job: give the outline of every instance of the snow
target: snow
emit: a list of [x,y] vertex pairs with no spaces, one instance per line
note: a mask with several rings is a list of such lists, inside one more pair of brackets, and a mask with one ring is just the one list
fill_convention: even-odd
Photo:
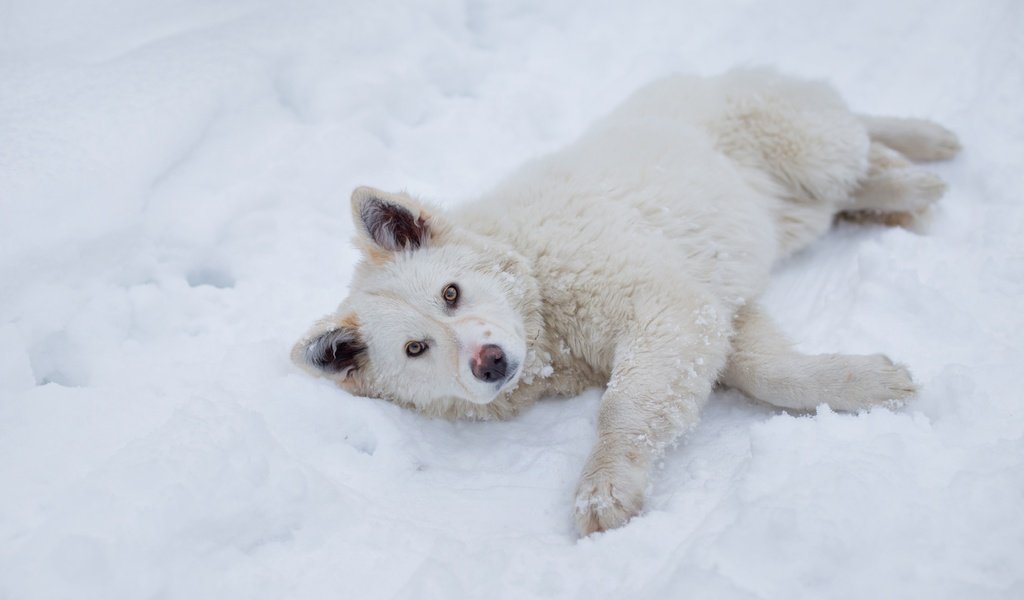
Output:
[[[1024,88],[1024,4],[1011,0],[603,2],[427,2],[11,0],[0,5],[0,482],[0,598],[671,597],[760,598],[1024,598],[1024,404],[1018,379],[1024,362],[1024,207],[1024,116],[1019,105]],[[728,393],[716,393],[701,424],[661,461],[645,514],[622,529],[577,541],[571,515],[574,484],[593,440],[598,391],[543,403],[507,423],[450,423],[426,419],[379,401],[354,397],[297,371],[288,360],[290,344],[343,297],[356,255],[349,242],[348,193],[358,184],[410,190],[449,205],[472,198],[521,161],[566,143],[641,83],[675,70],[710,74],[753,62],[832,80],[858,111],[936,118],[959,133],[966,151],[956,162],[935,166],[951,186],[927,233],[846,225],[781,267],[765,301],[804,351],[885,352],[910,366],[923,388],[919,399],[893,413],[787,415]]]

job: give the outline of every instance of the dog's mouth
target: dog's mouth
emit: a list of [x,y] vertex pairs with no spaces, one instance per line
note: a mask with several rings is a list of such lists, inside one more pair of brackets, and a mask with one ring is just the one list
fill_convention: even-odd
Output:
[[500,395],[514,389],[518,384],[520,376],[520,363],[511,361],[508,364],[502,377],[490,382],[490,394],[485,398],[475,398],[471,397],[467,398],[471,403],[484,405],[492,402],[497,399]]
[[519,373],[519,363],[513,361],[509,363],[506,371],[504,380],[497,382],[497,391],[500,393],[503,389],[511,384],[516,380]]

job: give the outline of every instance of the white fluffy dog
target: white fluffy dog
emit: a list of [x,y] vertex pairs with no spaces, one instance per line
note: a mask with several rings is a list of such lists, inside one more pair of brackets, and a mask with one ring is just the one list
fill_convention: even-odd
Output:
[[443,213],[408,196],[361,187],[352,194],[352,211],[364,257],[357,269],[349,297],[296,344],[292,356],[301,367],[334,380],[352,394],[381,398],[430,414],[453,418],[507,418],[546,395],[574,395],[591,386],[605,386],[598,417],[598,438],[577,488],[575,514],[581,534],[618,527],[641,510],[653,462],[669,443],[694,425],[713,387],[720,383],[782,408],[802,410],[824,403],[837,410],[853,411],[912,396],[915,388],[908,370],[883,356],[798,354],[756,303],[775,262],[824,234],[838,214],[888,222],[911,220],[944,193],[943,181],[909,162],[951,158],[960,149],[953,133],[923,120],[855,116],[828,85],[788,78],[767,70],[741,70],[717,78],[671,77],[643,88],[568,148],[524,166],[480,200]]

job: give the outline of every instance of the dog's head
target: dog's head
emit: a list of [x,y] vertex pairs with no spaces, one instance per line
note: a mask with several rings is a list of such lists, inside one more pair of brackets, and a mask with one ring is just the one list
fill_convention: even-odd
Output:
[[293,360],[308,371],[333,379],[353,394],[387,399],[431,413],[446,414],[456,404],[485,405],[517,385],[526,360],[528,332],[522,312],[525,284],[521,257],[449,222],[438,212],[403,194],[390,194],[361,186],[352,195],[352,213],[364,259],[357,268],[349,295],[334,314],[318,321],[292,351]]

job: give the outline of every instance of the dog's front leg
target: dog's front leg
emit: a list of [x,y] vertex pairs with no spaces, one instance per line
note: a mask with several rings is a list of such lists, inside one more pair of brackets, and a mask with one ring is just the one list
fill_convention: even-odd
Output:
[[576,494],[575,512],[579,533],[584,535],[621,526],[642,509],[652,465],[656,459],[675,438],[695,424],[728,354],[732,314],[712,303],[699,303],[692,300],[683,306],[659,307],[646,319],[640,319],[617,344],[611,378],[601,401],[598,418],[598,440],[585,466]]

